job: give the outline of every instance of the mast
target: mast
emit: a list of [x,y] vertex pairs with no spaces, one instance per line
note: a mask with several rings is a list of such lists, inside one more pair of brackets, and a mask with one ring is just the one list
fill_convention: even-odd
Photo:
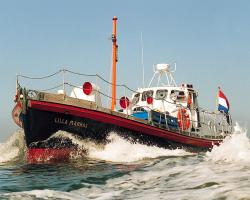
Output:
[[113,24],[112,41],[112,97],[111,110],[114,111],[116,103],[116,64],[118,60],[117,59],[117,51],[118,45],[116,44],[117,40],[116,35],[116,23],[117,19],[115,15],[113,18]]

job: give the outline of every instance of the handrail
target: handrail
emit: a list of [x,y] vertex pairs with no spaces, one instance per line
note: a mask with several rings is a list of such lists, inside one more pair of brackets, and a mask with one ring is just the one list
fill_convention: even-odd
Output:
[[[217,126],[219,126],[224,130],[229,130],[230,127],[232,131],[232,125],[226,124],[225,122],[221,121],[221,124],[215,123],[216,119],[216,116],[221,116],[223,115],[221,113],[211,112],[201,107],[190,108],[187,106],[183,106],[181,103],[177,104],[176,102],[172,102],[165,99],[154,98],[152,97],[155,100],[162,100],[163,103],[168,103],[177,105],[177,108],[184,108],[190,110],[190,112],[199,110],[200,115],[203,115],[203,119],[200,118],[200,120],[201,121],[189,119],[192,124],[198,123],[203,127],[208,127],[206,128],[210,130],[212,129],[215,134],[219,132],[218,131],[213,129],[218,129],[217,128]],[[87,74],[79,73],[66,69],[60,69],[60,70],[56,72],[46,76],[38,77],[32,77],[19,74],[17,76],[17,88],[21,87],[18,80],[20,78],[22,78],[34,80],[38,80],[47,79],[57,75],[63,72],[63,76],[67,73],[68,73],[80,76],[95,77],[101,80],[110,85],[112,85],[113,84],[106,80],[101,76],[97,74]],[[63,86],[67,85],[71,87],[82,89],[82,87],[80,87],[68,82],[65,82],[63,78],[63,83],[57,85],[53,87],[41,90],[42,91],[49,91]],[[140,93],[122,84],[117,84],[116,86],[120,87],[124,87],[124,91],[125,97],[127,94],[126,90],[127,90],[131,91],[129,92]],[[101,95],[107,98],[112,99],[112,97],[98,90],[97,92]],[[210,116],[210,118],[214,118],[215,120],[214,121],[210,120],[205,120],[205,115]],[[166,121],[167,117],[166,113],[162,113],[166,115],[163,115]],[[148,106],[148,110],[152,110],[153,109]],[[169,129],[167,122],[166,123],[166,128]],[[189,130],[189,134],[194,132],[193,131]],[[121,100],[117,98],[114,100],[118,101]],[[184,133],[186,131],[179,130],[179,131]],[[229,115],[230,120],[231,120],[231,116]],[[132,105],[136,107],[136,104]],[[222,120],[222,117],[219,119],[219,120]],[[128,116],[128,112],[126,112],[127,114]],[[161,118],[163,117],[162,115]]]
[[[108,81],[98,74],[87,74],[75,72],[67,69],[60,69],[60,70],[56,72],[46,76],[38,77],[33,77],[25,75],[19,74],[15,77],[17,77],[17,81],[18,83],[19,78],[23,78],[27,79],[36,80],[46,79],[54,76],[61,73],[62,72],[67,72],[71,74],[82,76],[92,77],[96,77],[108,84],[111,85],[112,85],[112,83]],[[136,91],[130,88],[124,84],[116,84],[117,87],[124,87],[132,92],[136,92]]]
[[[233,128],[233,126],[229,124],[224,124],[226,123],[220,124],[215,123],[209,124],[205,123],[205,121],[200,121],[199,123],[202,124],[201,129],[203,126],[203,130],[204,128],[208,129],[205,131],[209,131],[211,132],[207,134],[208,135],[200,134],[200,131],[196,131],[200,129],[197,129],[191,130],[191,128],[188,129],[188,131],[185,131],[180,128],[182,127],[178,127],[178,131],[182,134],[188,133],[189,135],[192,134],[199,134],[195,136],[197,136],[201,138],[203,137],[212,136],[210,133],[212,133],[216,134],[214,136],[216,137],[219,136],[223,136],[220,134],[224,133],[223,134],[227,135],[227,134],[232,132]],[[166,123],[165,127],[167,130],[171,130],[167,123],[167,119],[166,114],[162,113],[161,114],[163,115],[160,115],[159,122],[155,121],[155,125],[161,125],[162,120],[162,116],[164,115],[165,125]],[[190,119],[190,122],[193,123],[197,123],[199,122],[198,121]],[[215,130],[214,128],[216,127],[218,126],[220,127],[220,131]]]
[[[66,72],[77,75],[82,76],[92,77],[96,77],[100,79],[106,83],[110,85],[112,85],[112,83],[108,81],[101,76],[97,74],[87,74],[75,72],[67,69],[60,69],[60,70],[56,72],[46,76],[38,77],[33,77],[20,74],[17,75],[17,82],[20,87],[19,81],[18,83],[18,78],[24,78],[34,80],[39,80],[49,78],[61,73],[62,72]],[[52,87],[51,88],[42,90],[42,91],[46,91],[58,88],[59,87],[64,85],[70,85],[70,86],[79,88],[79,87],[74,85],[70,83],[62,83],[62,84]],[[116,84],[116,86],[121,87],[123,87],[129,90],[130,91],[135,93],[139,93],[139,92],[132,89],[128,87],[124,84]],[[165,102],[172,104],[177,104],[172,102],[165,100],[167,99],[160,99],[163,100]],[[208,113],[210,112],[201,107],[198,107],[198,109],[203,110]],[[99,92],[105,96],[111,98],[113,98],[105,94],[98,91]],[[157,98],[152,98],[155,100],[160,100]],[[178,106],[183,106],[180,104],[178,104]],[[118,100],[120,99],[115,99]],[[211,114],[213,114],[212,112]]]
[[48,91],[59,88],[63,86],[63,83],[62,83],[60,84],[59,84],[53,87],[41,90],[42,91],[46,92],[47,91]]
[[[17,86],[20,87],[18,80],[19,77],[27,79],[36,80],[46,79],[54,76],[57,75],[62,72],[66,72],[77,75],[84,76],[92,77],[96,77],[100,79],[106,83],[110,85],[112,85],[112,83],[106,80],[101,76],[97,74],[87,74],[75,72],[67,69],[60,69],[60,70],[56,72],[46,76],[38,77],[32,77],[24,75],[18,74],[17,77]],[[69,85],[69,86],[78,88],[83,89],[78,86],[75,85],[68,82],[67,82],[60,84],[53,87],[41,90],[42,91],[47,91],[55,89],[61,87],[59,86]],[[117,84],[116,86],[124,87],[125,88],[132,92],[136,93],[140,93],[128,87],[124,84]],[[164,102],[177,105],[179,107],[187,108],[188,107],[183,107],[181,103],[179,104],[169,101],[165,99],[160,99]],[[198,108],[200,110],[198,111],[206,113],[211,114],[215,114],[214,112],[210,112],[207,110],[201,107],[197,107],[197,108],[193,109],[194,110]],[[112,97],[99,91],[97,92],[104,96],[111,99]],[[155,100],[160,100],[157,98],[152,98]],[[119,100],[117,97],[116,100]]]
[[20,74],[17,75],[17,81],[19,77],[29,79],[35,80],[39,80],[49,78],[54,76],[62,72],[64,70],[60,70],[56,72],[46,76],[38,77],[32,77]]

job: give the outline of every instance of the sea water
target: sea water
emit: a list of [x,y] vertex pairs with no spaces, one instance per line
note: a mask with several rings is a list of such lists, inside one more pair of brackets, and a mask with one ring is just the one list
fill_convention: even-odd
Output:
[[67,137],[84,149],[84,156],[80,151],[78,155],[72,156],[70,160],[66,162],[51,162],[50,160],[34,164],[30,164],[25,161],[25,155],[26,149],[22,130],[16,132],[9,138],[7,142],[0,144],[0,199],[95,199],[171,199],[175,200],[180,199],[250,199],[250,143],[247,135],[247,131],[236,125],[234,134],[226,139],[219,147],[214,147],[211,152],[199,153],[191,153],[181,149],[174,150],[170,150],[138,144],[132,144],[121,138],[114,132],[110,134],[110,143],[104,146],[98,146],[90,141],[81,140],[66,132],[57,132],[55,137]]

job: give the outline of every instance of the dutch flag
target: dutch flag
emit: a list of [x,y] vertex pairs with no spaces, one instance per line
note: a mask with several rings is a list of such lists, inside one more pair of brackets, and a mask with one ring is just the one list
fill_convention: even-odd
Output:
[[224,93],[220,90],[220,89],[219,87],[218,98],[218,111],[221,111],[227,113],[229,112],[229,108],[230,108],[229,102],[227,98]]

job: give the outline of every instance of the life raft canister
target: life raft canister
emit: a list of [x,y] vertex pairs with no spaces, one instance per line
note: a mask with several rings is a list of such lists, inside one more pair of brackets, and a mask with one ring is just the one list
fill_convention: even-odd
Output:
[[177,119],[179,128],[181,128],[181,130],[187,130],[190,126],[190,118],[189,114],[186,109],[182,108],[181,107],[178,111],[177,115]]
[[18,102],[15,106],[12,111],[12,117],[15,123],[21,128],[23,127],[22,121],[20,119],[20,115],[22,111],[22,107],[20,102]]

